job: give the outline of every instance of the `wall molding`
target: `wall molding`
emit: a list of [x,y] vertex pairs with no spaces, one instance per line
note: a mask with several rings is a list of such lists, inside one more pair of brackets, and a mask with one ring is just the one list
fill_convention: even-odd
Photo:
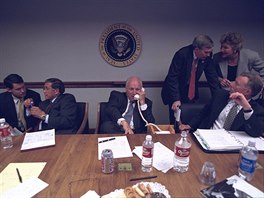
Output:
[[[124,87],[125,85],[125,81],[77,81],[70,81],[68,82],[64,82],[66,88],[117,88]],[[145,87],[150,87],[157,88],[161,88],[163,84],[163,81],[143,81],[144,88]],[[43,88],[43,82],[25,82],[25,83],[28,88],[39,89]],[[205,81],[200,81],[199,83],[199,87],[208,87],[208,83]],[[0,89],[4,89],[5,88],[3,83],[0,83]]]

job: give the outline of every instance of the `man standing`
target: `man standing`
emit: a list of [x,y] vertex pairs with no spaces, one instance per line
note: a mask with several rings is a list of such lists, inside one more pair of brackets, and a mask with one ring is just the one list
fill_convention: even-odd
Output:
[[121,133],[130,134],[139,133],[143,133],[147,131],[146,122],[151,123],[155,122],[154,116],[152,114],[152,101],[145,97],[145,91],[143,88],[142,82],[137,76],[132,76],[127,79],[125,88],[125,92],[112,91],[106,108],[106,120],[102,124],[100,131],[102,133]]
[[77,104],[75,98],[72,94],[64,93],[65,89],[64,85],[62,81],[56,78],[51,78],[46,80],[44,86],[43,90],[44,94],[46,100],[40,103],[38,107],[31,107],[31,114],[36,117],[42,120],[39,129],[44,130],[55,128],[56,134],[61,133],[74,133],[76,129],[77,109]]
[[200,35],[195,37],[192,45],[187,46],[182,48],[176,52],[171,63],[168,73],[164,82],[161,95],[164,104],[169,105],[170,123],[173,124],[175,120],[174,117],[174,113],[181,105],[181,103],[193,103],[199,98],[198,89],[198,82],[203,72],[204,72],[208,83],[212,93],[221,87],[217,79],[217,75],[214,67],[211,66],[212,61],[211,57],[213,48],[213,41],[209,36],[205,35]]
[[230,92],[226,90],[222,89],[218,90],[214,95],[210,102],[205,106],[201,112],[188,123],[188,125],[182,125],[179,127],[183,130],[189,130],[194,131],[198,128],[207,129],[223,129],[234,131],[244,131],[251,136],[256,137],[261,135],[264,131],[264,108],[251,98],[258,94],[262,89],[263,83],[259,75],[251,73],[245,72],[239,75],[234,82],[231,82]]
[[29,110],[32,104],[38,106],[41,100],[40,94],[32,90],[26,88],[22,77],[17,74],[9,74],[4,80],[4,84],[7,90],[7,91],[0,94],[0,117],[5,118],[8,123],[14,128],[16,128],[22,132],[27,131],[32,131],[37,124],[39,120],[36,118],[30,115]]

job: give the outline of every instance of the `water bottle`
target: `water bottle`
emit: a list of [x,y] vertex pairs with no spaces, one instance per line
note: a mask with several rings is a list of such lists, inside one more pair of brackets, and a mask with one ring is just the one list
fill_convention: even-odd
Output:
[[12,138],[11,134],[11,130],[9,125],[6,121],[5,118],[1,118],[0,121],[0,128],[1,144],[3,149],[12,148],[13,146]]
[[182,173],[187,171],[189,166],[190,156],[191,143],[190,142],[187,138],[188,131],[183,131],[181,132],[181,136],[180,138],[176,140],[174,150],[173,168],[175,171],[180,172]]
[[151,135],[147,135],[145,141],[143,142],[142,149],[142,155],[141,168],[143,172],[150,172],[152,169],[153,158],[154,144],[152,140],[152,136]]
[[248,140],[248,145],[243,147],[241,150],[240,155],[240,160],[238,172],[239,172],[239,176],[248,181],[252,180],[252,179],[254,175],[256,163],[258,155],[258,151],[255,146],[256,143],[253,141]]

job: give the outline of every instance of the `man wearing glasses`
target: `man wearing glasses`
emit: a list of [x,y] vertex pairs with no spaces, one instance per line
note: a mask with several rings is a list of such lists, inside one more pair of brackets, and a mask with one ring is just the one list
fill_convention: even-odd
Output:
[[141,133],[145,133],[147,130],[146,125],[146,121],[149,123],[154,123],[155,121],[154,117],[152,113],[152,101],[145,97],[146,95],[145,91],[143,87],[142,82],[137,76],[132,76],[127,79],[125,87],[125,92],[112,91],[110,95],[108,103],[106,107],[106,120],[102,124],[100,131],[100,133],[106,133],[110,134],[117,133],[128,134]]
[[55,78],[51,78],[46,80],[44,85],[43,92],[46,100],[40,103],[38,107],[33,106],[30,111],[32,115],[42,120],[39,126],[39,130],[45,130],[54,128],[57,134],[67,134],[74,133],[76,129],[77,104],[75,98],[72,94],[65,93],[65,88],[63,82],[59,79]]

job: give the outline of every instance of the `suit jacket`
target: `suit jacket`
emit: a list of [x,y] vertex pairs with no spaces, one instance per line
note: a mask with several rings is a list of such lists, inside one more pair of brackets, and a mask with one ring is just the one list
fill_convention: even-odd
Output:
[[[127,107],[128,103],[128,101],[127,96],[125,92],[112,91],[110,95],[109,101],[106,108],[106,116],[107,114],[105,121],[111,121],[115,123],[117,123],[118,119],[121,118]],[[135,107],[133,112],[133,116],[134,128],[135,132],[145,132],[147,131],[145,126],[146,124],[139,114],[138,107],[138,106],[136,102]],[[155,121],[154,117],[152,113],[152,101],[151,101],[147,98],[145,98],[145,101],[148,107],[145,111],[141,111],[144,118],[150,123],[154,123]]]
[[[227,104],[229,100],[229,95],[230,95],[228,91],[222,89],[218,91],[217,91],[214,96],[208,104],[203,108],[201,112],[188,123],[192,128],[192,130],[196,130],[198,128],[206,129],[210,129],[213,125],[214,122],[218,117],[221,112]],[[235,131],[244,131],[250,135],[251,136],[256,137],[261,135],[264,131],[264,108],[255,101],[251,99],[250,104],[254,111],[250,118],[246,121],[244,117],[243,109],[240,110],[233,122],[231,126],[230,130]]]
[[64,134],[70,133],[74,133],[76,130],[77,126],[77,104],[75,98],[72,94],[66,94],[68,93],[63,94],[60,94],[52,104],[49,99],[44,101],[39,104],[40,109],[44,111],[45,113],[49,115],[48,122],[48,124],[42,124],[42,129],[45,130],[54,128],[56,132],[56,134],[61,133],[66,133]]
[[[176,52],[173,58],[167,75],[164,82],[161,94],[164,105],[171,104],[174,102],[179,100],[184,103],[189,101],[188,96],[189,84],[191,75],[191,71],[193,59],[193,46],[189,45],[180,49],[180,50]],[[208,83],[212,93],[221,87],[217,79],[217,75],[214,67],[212,67],[212,61],[211,57],[208,57],[204,60],[199,60],[197,66],[196,76],[195,99],[199,99],[198,86],[198,82],[203,72],[204,72]]]
[[[21,130],[18,126],[18,119],[17,115],[16,108],[12,95],[10,92],[4,92],[0,94],[0,116],[1,118],[5,118],[8,123],[13,127],[15,127]],[[34,103],[35,106],[39,106],[39,104],[41,101],[40,94],[32,90],[27,89],[26,92],[24,99],[31,98],[33,99]],[[32,116],[26,116],[26,109],[24,109],[24,116],[27,124],[27,128],[34,128],[38,123],[39,121],[40,120]]]
[[[257,52],[247,49],[243,49],[240,51],[239,58],[237,72],[237,76],[241,74],[243,72],[250,72],[251,70],[255,70],[264,80],[264,61],[262,60]],[[213,56],[213,63],[219,77],[223,78],[227,78],[228,68],[228,63],[227,59],[222,58],[221,53],[221,52],[217,53]]]

